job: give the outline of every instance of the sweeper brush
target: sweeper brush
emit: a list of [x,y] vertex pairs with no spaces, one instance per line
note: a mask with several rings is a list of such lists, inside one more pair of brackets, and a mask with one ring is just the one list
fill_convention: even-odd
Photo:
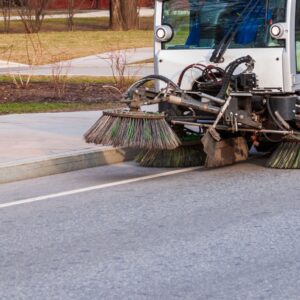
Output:
[[199,139],[199,135],[185,128],[180,128],[181,130],[177,133],[181,138],[181,146],[175,149],[171,150],[151,150],[143,151],[136,156],[135,160],[139,165],[144,167],[169,168],[183,168],[187,167],[200,166],[204,165],[206,159],[206,155],[203,149],[203,145]]
[[180,146],[180,140],[167,122],[166,122],[164,114],[116,110],[114,111],[105,111],[95,124],[84,135],[86,142],[98,144],[109,145],[116,147],[126,147],[156,150],[163,149],[174,149]]
[[270,168],[285,169],[300,169],[300,141],[285,141],[280,144],[277,149],[273,152],[266,165],[266,166]]
[[183,168],[187,167],[200,166],[204,165],[205,160],[206,156],[201,145],[185,146],[184,145],[172,150],[149,150],[145,152],[140,153],[135,159],[135,160],[139,165],[144,167],[165,168]]

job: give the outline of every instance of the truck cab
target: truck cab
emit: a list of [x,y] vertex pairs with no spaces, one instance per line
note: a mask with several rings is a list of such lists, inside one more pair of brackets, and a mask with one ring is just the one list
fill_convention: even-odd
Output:
[[[165,76],[176,82],[179,78],[181,71],[187,66],[196,63],[206,65],[210,64],[219,67],[224,68],[237,57],[249,55],[255,60],[255,66],[253,71],[257,76],[259,87],[266,88],[275,88],[287,93],[293,93],[300,90],[300,16],[300,1],[292,0],[222,0],[218,1],[204,0],[157,0],[155,8],[155,73]],[[183,88],[190,89],[201,73],[200,69],[194,68],[184,77]]]

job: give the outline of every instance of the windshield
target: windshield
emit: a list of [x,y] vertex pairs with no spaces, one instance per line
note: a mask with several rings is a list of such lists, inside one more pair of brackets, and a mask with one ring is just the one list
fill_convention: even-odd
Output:
[[269,33],[270,26],[274,23],[281,22],[285,22],[286,10],[286,0],[230,0],[226,1],[218,0],[172,0],[163,2],[163,24],[170,24],[174,30],[174,35],[171,41],[163,44],[163,49],[182,49],[197,48],[210,49],[216,47],[228,33],[234,32],[234,36],[228,48],[284,47],[284,40],[280,40],[272,39]]

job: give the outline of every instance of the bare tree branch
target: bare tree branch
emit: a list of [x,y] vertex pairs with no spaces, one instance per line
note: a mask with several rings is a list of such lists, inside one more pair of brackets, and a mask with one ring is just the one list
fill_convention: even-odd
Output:
[[26,33],[36,33],[40,31],[45,15],[45,11],[48,5],[50,0],[19,0],[20,5],[17,10],[25,29]]

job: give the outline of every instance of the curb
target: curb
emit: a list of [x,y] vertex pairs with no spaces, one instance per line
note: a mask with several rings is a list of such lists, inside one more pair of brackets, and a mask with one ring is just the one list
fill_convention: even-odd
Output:
[[137,152],[131,149],[117,148],[106,148],[103,149],[75,151],[34,160],[24,160],[0,165],[0,183],[6,183],[28,179],[74,171],[89,168],[119,163],[126,161],[133,160]]

